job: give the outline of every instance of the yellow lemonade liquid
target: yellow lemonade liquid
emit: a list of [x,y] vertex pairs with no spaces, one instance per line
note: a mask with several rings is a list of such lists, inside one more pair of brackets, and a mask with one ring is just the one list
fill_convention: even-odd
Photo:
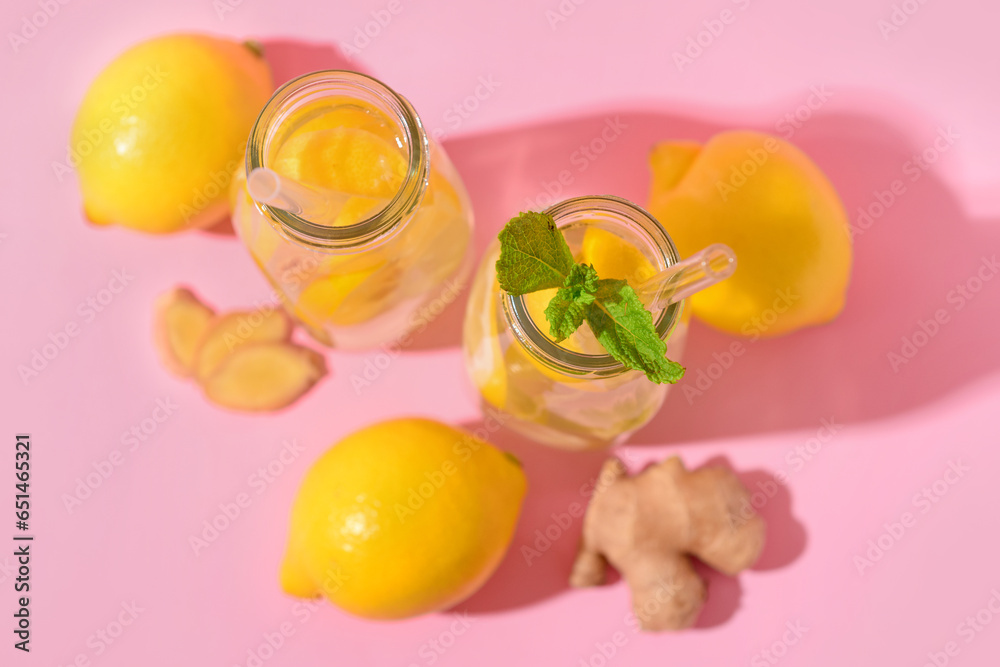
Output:
[[473,219],[465,190],[443,151],[419,131],[419,139],[427,143],[423,172],[415,174],[413,137],[374,103],[348,95],[325,95],[302,102],[281,116],[262,151],[262,164],[287,178],[328,194],[335,203],[325,217],[307,221],[313,225],[350,231],[383,214],[418,177],[421,191],[413,204],[400,211],[393,229],[378,239],[346,248],[330,248],[297,236],[282,225],[279,216],[251,199],[245,187],[246,171],[235,186],[235,226],[257,264],[267,276],[293,316],[321,342],[342,347],[369,347],[401,337],[415,323],[414,312],[424,303],[447,292],[457,292],[466,266]]
[[[624,369],[607,355],[586,322],[566,340],[556,343],[550,336],[544,310],[556,290],[545,290],[518,297],[508,297],[497,284],[495,265],[500,250],[496,241],[489,248],[471,287],[463,339],[467,370],[487,406],[500,412],[504,425],[545,444],[570,449],[597,448],[620,442],[651,419],[661,407],[669,386],[651,383],[641,372]],[[676,256],[664,258],[657,248],[611,215],[586,216],[587,201],[608,198],[580,198],[573,221],[565,225],[556,218],[577,262],[592,264],[601,278],[624,279],[634,286],[666,267]],[[654,323],[665,317],[663,329],[670,359],[679,360],[688,328],[679,303],[672,312],[653,312]]]

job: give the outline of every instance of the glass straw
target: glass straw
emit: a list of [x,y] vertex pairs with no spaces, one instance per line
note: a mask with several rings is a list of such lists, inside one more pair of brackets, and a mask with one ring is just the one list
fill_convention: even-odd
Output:
[[318,189],[287,178],[267,167],[260,167],[251,171],[247,179],[247,188],[251,197],[259,203],[289,212],[318,224],[331,224],[348,200],[350,195],[333,191]]
[[723,280],[731,275],[736,270],[736,257],[732,249],[723,244],[712,244],[682,261],[667,268],[636,287],[636,291],[640,299],[652,311],[661,310]]

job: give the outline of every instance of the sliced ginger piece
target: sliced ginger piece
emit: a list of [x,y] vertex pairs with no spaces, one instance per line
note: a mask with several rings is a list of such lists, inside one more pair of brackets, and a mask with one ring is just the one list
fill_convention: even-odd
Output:
[[322,355],[308,348],[285,342],[255,342],[240,347],[226,357],[212,375],[202,384],[206,395],[211,401],[221,406],[242,411],[268,411],[280,409],[292,403],[308,391],[326,372],[325,360]]
[[262,342],[283,342],[289,340],[293,326],[291,321],[281,308],[269,310],[243,311],[229,313],[216,318],[204,335],[194,360],[194,374],[199,382],[203,383],[210,378],[226,358],[244,344]]
[[750,492],[732,471],[724,467],[704,467],[689,473],[678,457],[671,457],[631,477],[617,457],[607,461],[602,469],[599,484],[584,515],[582,542],[569,582],[575,587],[603,584],[608,563],[616,568],[631,588],[634,612],[643,630],[679,630],[694,624],[706,598],[708,588],[692,566],[691,555],[721,572],[731,576],[751,566],[759,558],[765,542],[765,524],[752,505]]
[[192,291],[186,288],[178,287],[160,296],[155,304],[154,327],[154,334],[157,349],[165,366],[176,375],[187,378],[193,374],[195,357],[204,335],[209,328],[215,316],[214,310],[200,301]]

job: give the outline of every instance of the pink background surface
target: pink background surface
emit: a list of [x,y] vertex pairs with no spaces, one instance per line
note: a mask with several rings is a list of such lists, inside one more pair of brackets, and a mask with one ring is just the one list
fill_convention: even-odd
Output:
[[[565,584],[580,529],[577,521],[529,566],[520,551],[574,502],[600,465],[602,454],[567,456],[501,433],[494,441],[524,459],[532,486],[508,559],[482,591],[452,612],[391,624],[358,621],[325,604],[310,608],[282,594],[275,583],[292,497],[307,467],[325,448],[355,428],[398,415],[425,415],[472,426],[482,418],[465,380],[459,349],[461,305],[453,306],[358,395],[350,382],[378,353],[329,353],[332,375],[293,408],[274,416],[237,416],[209,406],[194,385],[174,379],[159,365],[149,338],[153,298],[182,281],[222,309],[248,306],[268,295],[266,283],[233,237],[196,233],[164,239],[83,224],[75,176],[55,177],[51,163],[65,160],[69,124],[89,81],[113,56],[144,37],[194,29],[264,40],[279,82],[306,70],[345,65],[334,46],[348,41],[388,3],[244,0],[222,14],[210,0],[151,3],[72,0],[16,51],[6,41],[0,58],[4,95],[1,176],[7,213],[0,222],[0,292],[6,315],[0,394],[4,440],[21,431],[33,434],[33,652],[14,652],[9,628],[15,600],[8,547],[0,548],[0,654],[4,665],[252,665],[269,635],[287,631],[276,653],[263,649],[265,665],[924,665],[994,666],[1000,653],[1000,608],[998,448],[1000,384],[1000,280],[988,281],[961,309],[951,291],[970,280],[1000,245],[1000,139],[996,2],[970,0],[904,4],[918,11],[885,37],[877,25],[894,11],[888,0],[655,3],[586,2],[553,27],[546,16],[559,2],[426,3],[407,0],[350,65],[380,77],[412,100],[430,130],[439,129],[475,200],[478,248],[565,168],[573,180],[559,196],[606,193],[646,200],[646,151],[657,139],[705,137],[733,126],[777,132],[776,123],[808,101],[814,85],[832,94],[791,137],[829,173],[853,220],[898,178],[907,189],[856,241],[856,265],[846,310],[833,325],[755,344],[698,397],[674,390],[661,414],[622,450],[635,467],[677,453],[691,466],[723,458],[753,487],[781,471],[790,479],[762,508],[772,538],[759,565],[735,579],[709,573],[711,596],[697,628],[680,634],[636,635],[624,621],[630,603],[623,583],[573,592]],[[691,385],[732,340],[695,323],[685,359]],[[16,370],[70,322],[81,330],[39,376],[23,383]],[[210,545],[195,555],[188,539],[244,492],[252,501]],[[949,320],[895,373],[886,358],[941,308]],[[681,71],[673,56],[726,8],[736,19]],[[940,127],[960,137],[914,182],[903,173],[907,161],[932,145]],[[583,172],[572,153],[595,138],[609,117],[628,126]],[[62,499],[117,450],[122,464],[69,513]],[[92,321],[78,307],[105,287],[116,269],[134,278]],[[179,406],[132,452],[121,437],[152,415],[158,399]],[[5,0],[0,22],[6,34],[39,9],[35,0]],[[448,110],[474,93],[482,76],[500,85],[458,124]],[[131,602],[143,611],[109,646],[96,639]],[[266,484],[258,476],[292,439],[304,450]],[[0,496],[5,544],[13,530],[13,475],[5,471]],[[795,452],[819,435],[824,418],[839,429],[807,462]],[[861,574],[856,563],[879,538],[889,549]],[[909,528],[887,532],[907,511],[915,517]],[[952,484],[942,480],[958,461],[966,469]],[[600,655],[616,637],[621,645],[609,661]],[[0,468],[10,471],[13,446],[7,444]]]

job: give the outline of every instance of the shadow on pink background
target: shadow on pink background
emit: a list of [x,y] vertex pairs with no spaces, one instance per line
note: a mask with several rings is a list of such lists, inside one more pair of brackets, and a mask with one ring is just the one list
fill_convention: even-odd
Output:
[[[819,164],[839,191],[849,217],[860,232],[855,241],[855,261],[846,309],[833,323],[780,338],[745,343],[747,349],[716,382],[713,354],[727,349],[733,338],[694,321],[684,360],[689,374],[671,393],[660,415],[631,439],[632,443],[697,440],[811,427],[832,414],[847,422],[885,418],[923,405],[1000,368],[1000,347],[992,344],[1000,313],[983,308],[962,310],[947,298],[954,286],[967,282],[1000,245],[994,222],[971,220],[931,167],[915,180],[903,167],[933,144],[913,145],[897,129],[922,118],[886,99],[881,110],[877,92],[840,90],[837,95],[838,109],[857,107],[857,113],[817,111],[790,138]],[[645,104],[619,104],[598,113],[448,140],[443,143],[469,189],[477,219],[476,250],[478,256],[507,220],[521,210],[582,194],[615,194],[644,205],[648,194],[647,153],[655,142],[680,139],[703,141],[723,129],[744,128],[773,132],[774,128],[748,124],[735,112],[726,121],[698,119],[709,114]],[[278,84],[315,69],[350,69],[370,73],[332,46],[272,38],[263,42]],[[462,307],[451,307],[415,340],[410,352],[460,345]],[[951,319],[933,337],[946,343],[919,350],[919,362],[890,365],[888,353],[902,354],[903,337],[910,337],[941,308]],[[597,140],[608,123],[621,125],[621,132],[592,160],[579,149]],[[897,178],[907,189],[879,215],[878,193],[886,193]],[[876,212],[865,230],[858,225],[859,208]],[[560,173],[569,173],[570,184],[559,183]],[[753,117],[781,116],[754,111]]]
[[[912,183],[902,167],[927,146],[911,146],[895,131],[893,119],[867,115],[827,115],[820,112],[796,132],[792,140],[816,161],[835,185],[854,224],[860,207],[868,208],[897,178],[904,182],[907,190],[855,240],[855,262],[845,310],[833,323],[780,338],[744,343],[748,350],[706,389],[696,381],[734,339],[694,321],[683,361],[689,373],[671,393],[660,415],[631,439],[633,443],[700,440],[811,427],[833,415],[846,422],[886,418],[915,409],[996,371],[1000,363],[1000,347],[992,344],[1000,312],[987,309],[959,309],[947,299],[950,290],[971,278],[1000,245],[995,226],[967,218],[955,198],[930,169]],[[599,114],[457,139],[444,144],[470,189],[477,217],[477,239],[481,250],[510,217],[534,202],[587,194],[615,194],[643,204],[647,198],[649,174],[645,159],[653,143],[672,139],[705,140],[717,132],[747,125],[735,117],[729,123],[707,124],[681,111],[652,111],[621,105]],[[951,317],[933,338],[946,342],[919,349],[919,361],[890,367],[888,352],[901,353],[903,336],[911,336],[941,308]],[[599,136],[609,118],[628,128],[581,172],[570,156]],[[565,187],[557,182],[560,171],[569,171],[573,181]],[[859,95],[859,108],[871,108],[870,98]],[[685,385],[702,392],[684,394]],[[456,337],[440,344],[459,344]]]

